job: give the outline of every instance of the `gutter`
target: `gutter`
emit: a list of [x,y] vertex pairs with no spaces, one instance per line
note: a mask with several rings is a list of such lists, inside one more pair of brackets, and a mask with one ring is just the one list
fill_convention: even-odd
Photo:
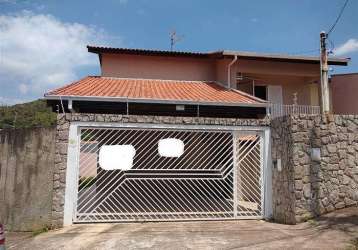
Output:
[[253,99],[258,102],[263,103],[261,104],[266,104],[264,103],[268,104],[269,102],[260,98],[249,94],[243,91],[236,89],[232,88],[234,89],[231,89],[231,90],[247,97]]
[[[224,50],[223,52],[222,50],[222,55],[228,57],[237,56],[241,59],[267,61],[290,62],[295,63],[318,64],[320,63],[320,57],[318,56],[300,56],[280,54],[276,54],[258,53],[254,52],[236,51]],[[329,57],[328,60],[328,64],[331,65],[336,65],[347,66],[349,61],[351,60],[351,58]]]
[[228,66],[228,76],[227,74],[228,80],[227,78],[228,85],[228,89],[231,89],[231,66],[237,61],[238,57],[237,55],[234,55],[234,59],[232,60]]
[[268,102],[262,103],[249,103],[217,102],[212,102],[208,101],[204,102],[198,102],[186,100],[156,100],[144,98],[137,98],[129,99],[126,97],[114,97],[92,96],[70,96],[72,95],[67,96],[61,95],[63,96],[53,95],[45,95],[43,99],[50,100],[59,100],[63,98],[64,100],[79,101],[91,101],[114,102],[118,102],[137,103],[141,103],[164,104],[192,105],[225,106],[230,106],[253,107],[268,107]]

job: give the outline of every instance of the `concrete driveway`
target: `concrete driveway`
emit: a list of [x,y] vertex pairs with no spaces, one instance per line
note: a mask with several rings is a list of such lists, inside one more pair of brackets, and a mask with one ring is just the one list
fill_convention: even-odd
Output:
[[284,225],[261,221],[226,221],[159,223],[138,223],[74,225],[70,227],[41,234],[34,237],[29,233],[7,233],[7,249],[129,249],[358,249],[358,242],[356,248],[352,244],[355,238],[358,241],[358,207],[345,209],[324,216],[319,219],[296,225]]

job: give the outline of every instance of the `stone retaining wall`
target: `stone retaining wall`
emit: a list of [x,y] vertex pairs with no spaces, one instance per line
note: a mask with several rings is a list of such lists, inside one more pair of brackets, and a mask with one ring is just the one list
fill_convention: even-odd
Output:
[[[273,216],[276,221],[284,223],[296,223],[318,215],[349,206],[356,206],[358,202],[358,116],[347,115],[309,116],[300,115],[274,119],[271,123],[272,143],[272,157],[274,162],[281,158],[283,170],[279,171],[275,166],[273,170]],[[321,161],[313,161],[311,155],[312,148],[320,148]]]
[[[285,118],[277,118],[271,121],[271,135],[272,139],[271,144],[271,151],[273,163],[272,170],[272,190],[273,218],[278,222],[289,224],[295,224],[295,211],[294,181],[295,177],[293,159],[293,148],[294,144],[292,136],[292,120],[287,117]],[[274,166],[278,159],[281,159],[282,170],[280,171]]]
[[175,124],[198,125],[213,125],[236,126],[269,126],[269,120],[265,119],[261,120],[253,119],[217,118],[187,117],[152,116],[117,115],[107,114],[87,114],[73,113],[71,114],[59,114],[58,119],[56,137],[55,165],[54,172],[54,185],[52,207],[52,227],[62,227],[63,223],[64,198],[65,194],[66,169],[67,163],[67,154],[68,136],[70,123],[74,121],[89,122],[100,122],[123,123],[138,123],[161,124]]

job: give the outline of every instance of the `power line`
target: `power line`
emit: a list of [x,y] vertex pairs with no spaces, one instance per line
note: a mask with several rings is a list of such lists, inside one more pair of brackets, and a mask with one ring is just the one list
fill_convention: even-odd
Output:
[[327,36],[333,31],[336,25],[339,21],[349,1],[350,0],[346,0],[340,11],[338,16],[337,17],[335,21],[329,30],[327,34]]
[[[346,0],[339,13],[335,21],[332,25],[327,34],[327,38],[329,42],[331,46],[331,49],[329,50],[333,51],[335,47],[333,41],[329,39],[328,39],[328,35],[332,32],[339,21],[349,1],[350,0]],[[288,53],[293,55],[302,54],[306,54],[314,52],[318,52],[321,50],[317,49],[311,49],[313,50],[297,51],[299,52]]]
[[333,41],[331,39],[330,40],[328,36],[327,39],[330,44],[330,48],[328,52],[329,53],[333,53],[334,49],[335,49],[335,45]]

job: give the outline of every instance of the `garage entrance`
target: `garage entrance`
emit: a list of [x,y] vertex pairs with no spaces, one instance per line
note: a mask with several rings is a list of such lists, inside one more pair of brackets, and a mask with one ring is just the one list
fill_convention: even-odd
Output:
[[73,218],[74,222],[101,222],[146,221],[201,220],[241,219],[262,218],[264,214],[264,140],[263,131],[258,130],[226,129],[220,129],[208,126],[203,129],[199,126],[194,128],[165,126],[157,127],[150,126],[132,127],[92,127],[78,126],[78,164],[75,210]]

